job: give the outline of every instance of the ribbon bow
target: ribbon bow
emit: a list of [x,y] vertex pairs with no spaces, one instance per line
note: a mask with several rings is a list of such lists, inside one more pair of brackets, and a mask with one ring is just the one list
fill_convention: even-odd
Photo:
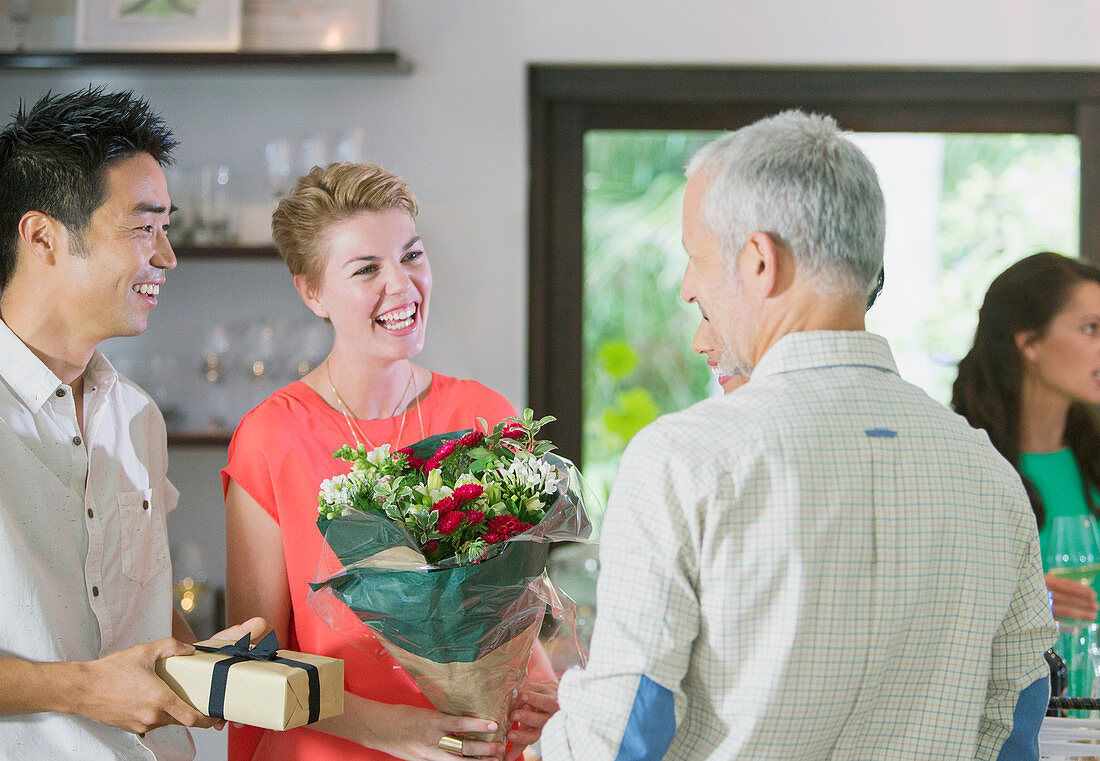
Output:
[[201,645],[195,645],[196,649],[205,652],[214,652],[250,660],[261,660],[272,661],[276,659],[279,645],[276,633],[272,630],[258,643],[254,647],[250,646],[251,639],[249,634],[246,634],[235,643],[217,648]]
[[302,662],[278,657],[279,644],[276,633],[272,631],[253,647],[250,646],[250,635],[246,634],[235,643],[216,648],[203,645],[195,645],[196,650],[229,656],[214,664],[209,695],[207,716],[224,719],[224,703],[229,669],[235,664],[250,660],[277,662],[305,670],[308,674],[309,690],[309,724],[318,720],[320,709],[320,692],[319,673],[316,666]]

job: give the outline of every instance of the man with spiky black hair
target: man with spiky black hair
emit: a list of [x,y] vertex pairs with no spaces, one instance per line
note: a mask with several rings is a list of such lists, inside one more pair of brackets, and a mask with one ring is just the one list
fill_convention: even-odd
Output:
[[[220,726],[179,699],[152,671],[156,659],[192,652],[193,633],[173,608],[166,520],[179,495],[168,479],[164,420],[149,396],[117,372],[95,347],[106,338],[141,334],[176,257],[166,237],[171,204],[162,165],[169,163],[177,141],[146,101],[129,93],[90,88],[67,95],[46,95],[28,110],[23,105],[0,135],[0,756],[7,758],[190,759],[195,751],[183,726]],[[235,638],[265,626],[258,618],[222,633]]]

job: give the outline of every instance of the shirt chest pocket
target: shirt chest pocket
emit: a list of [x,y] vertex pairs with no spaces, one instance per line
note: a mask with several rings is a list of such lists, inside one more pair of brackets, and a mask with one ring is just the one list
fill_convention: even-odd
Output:
[[170,567],[166,519],[166,512],[159,490],[146,489],[119,493],[118,497],[120,516],[120,538],[123,572],[125,576],[143,585]]

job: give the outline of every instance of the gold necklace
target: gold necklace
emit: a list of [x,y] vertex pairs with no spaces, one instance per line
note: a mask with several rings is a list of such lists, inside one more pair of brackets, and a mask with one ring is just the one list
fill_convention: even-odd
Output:
[[[365,442],[372,450],[378,447],[365,435],[355,421],[357,417],[339,393],[334,383],[330,362],[326,359],[326,370],[331,389],[338,403],[341,412],[357,445],[361,446]],[[409,362],[410,376],[409,380],[404,388],[398,402],[390,416],[392,418],[403,401],[410,387],[415,390],[415,379],[411,361]],[[394,445],[401,444],[408,406],[407,403],[402,412],[399,430]],[[426,438],[420,405],[418,400],[416,406],[421,435],[421,440]]]

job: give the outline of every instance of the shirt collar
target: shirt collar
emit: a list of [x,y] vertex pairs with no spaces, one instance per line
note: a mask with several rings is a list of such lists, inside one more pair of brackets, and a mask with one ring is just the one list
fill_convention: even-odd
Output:
[[899,374],[887,341],[878,335],[858,330],[854,331],[810,331],[790,333],[770,347],[751,374],[753,379],[772,375],[809,369],[842,366],[865,366]]
[[118,372],[106,357],[99,350],[95,350],[84,373],[85,389],[97,389],[104,393],[110,391],[119,378]]
[[[46,400],[64,385],[61,381],[0,318],[0,355],[5,359],[0,365],[0,377],[12,390],[32,413],[39,412]],[[105,392],[110,390],[118,378],[117,372],[106,358],[97,349],[93,354],[84,373],[85,383],[100,388]]]
[[60,380],[11,330],[4,322],[0,319],[0,356],[4,356],[4,362],[0,366],[0,377],[32,412],[37,413],[45,402],[62,384]]

